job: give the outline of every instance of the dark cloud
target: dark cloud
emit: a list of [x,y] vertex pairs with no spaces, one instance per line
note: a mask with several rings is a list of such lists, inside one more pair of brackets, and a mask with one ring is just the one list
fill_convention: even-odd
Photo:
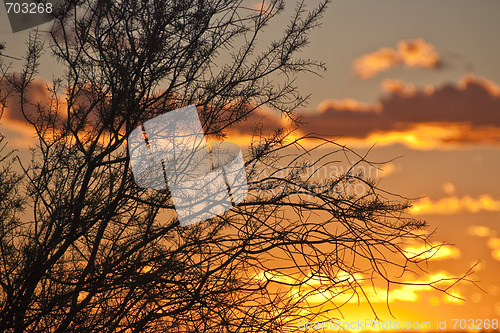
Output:
[[458,85],[446,85],[437,89],[422,89],[394,91],[380,100],[383,109],[379,112],[354,112],[349,110],[334,108],[329,108],[320,113],[308,115],[302,118],[305,123],[301,126],[301,130],[306,133],[313,132],[327,136],[344,136],[362,138],[376,131],[405,130],[422,123],[465,124],[475,127],[488,126],[500,127],[500,94],[495,93],[495,86],[490,82],[467,77]]
[[[380,98],[379,103],[373,105],[369,105],[351,100],[343,101],[326,101],[320,104],[317,110],[304,112],[301,117],[302,125],[298,128],[305,134],[313,133],[326,137],[345,137],[363,139],[376,132],[407,131],[420,124],[431,124],[446,128],[452,126],[460,126],[463,130],[459,137],[449,138],[450,141],[461,142],[497,142],[499,135],[492,135],[500,131],[500,87],[493,82],[467,75],[457,84],[448,84],[438,88],[431,86],[423,88],[417,88],[412,85],[405,85],[397,81],[386,84],[385,88],[389,93]],[[265,122],[269,128],[273,120],[277,126],[279,122],[271,117],[266,117]],[[481,138],[482,133],[489,133],[487,137]]]
[[257,110],[251,113],[242,121],[231,127],[231,130],[239,133],[240,134],[246,134],[265,135],[269,135],[275,132],[279,129],[284,127],[281,123],[281,119],[278,117],[262,110],[257,109]]
[[[399,80],[385,80],[382,85],[386,93],[380,99],[378,103],[372,104],[363,103],[353,99],[337,100],[325,100],[314,110],[306,110],[301,113],[299,131],[305,134],[315,134],[330,138],[349,138],[364,139],[375,133],[403,132],[410,131],[418,126],[428,124],[445,129],[456,128],[452,137],[442,137],[438,139],[442,142],[471,143],[484,142],[500,145],[500,94],[500,86],[491,81],[466,74],[457,84],[449,84],[439,87],[429,86],[417,88],[412,84],[407,84]],[[287,127],[286,122],[269,112],[259,110],[252,113],[243,121],[234,125],[231,130],[247,135],[260,134],[268,135],[280,128]],[[46,105],[50,95],[44,82],[34,82],[28,95],[35,103],[39,102]],[[4,115],[4,120],[25,121],[19,107],[19,96],[13,94],[9,100],[7,109]],[[32,105],[27,108],[28,114],[33,113],[36,107]],[[1,90],[6,91],[9,87],[4,85]]]

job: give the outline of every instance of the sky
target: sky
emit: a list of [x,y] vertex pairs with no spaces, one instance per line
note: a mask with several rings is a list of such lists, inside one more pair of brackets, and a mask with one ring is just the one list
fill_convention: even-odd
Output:
[[[500,114],[500,5],[498,1],[441,1],[334,1],[325,15],[322,27],[313,33],[305,56],[325,61],[328,71],[320,78],[311,76],[301,81],[302,91],[312,93],[310,103],[303,111],[302,119],[305,123],[300,129],[304,134],[313,132],[342,142],[363,152],[372,145],[376,145],[370,154],[372,160],[382,161],[400,157],[384,166],[379,185],[385,189],[415,199],[410,211],[414,216],[428,221],[430,230],[437,229],[433,241],[453,244],[443,248],[430,259],[426,269],[432,278],[457,275],[471,267],[476,261],[481,260],[473,275],[479,287],[464,284],[450,290],[464,301],[425,288],[400,287],[390,292],[392,316],[386,309],[383,288],[378,294],[383,298],[373,305],[385,322],[430,323],[429,330],[438,330],[437,321],[447,320],[446,330],[460,329],[460,323],[452,319],[491,319],[500,317],[500,189],[500,126],[498,122]],[[335,316],[346,322],[373,318],[367,303],[356,299]],[[279,120],[266,116],[266,123],[271,129]],[[408,281],[423,281],[430,276],[409,276]],[[425,330],[421,324],[418,330]]]
[[[375,145],[370,154],[371,160],[389,161],[377,176],[380,187],[416,200],[409,213],[428,221],[431,230],[436,229],[435,243],[449,243],[431,258],[426,269],[429,275],[409,276],[408,281],[424,281],[462,274],[480,259],[473,275],[479,287],[465,283],[450,289],[452,294],[465,300],[454,298],[428,288],[396,286],[390,293],[390,306],[392,314],[387,311],[383,289],[374,289],[374,307],[384,321],[420,323],[430,322],[430,330],[437,330],[437,321],[447,320],[447,330],[453,330],[454,319],[500,320],[500,151],[500,2],[493,0],[472,1],[456,0],[413,1],[391,0],[341,0],[332,2],[325,14],[321,26],[312,33],[309,46],[301,56],[324,61],[328,69],[321,77],[310,74],[300,75],[299,88],[305,94],[311,94],[308,105],[299,110],[303,123],[300,133],[315,133],[336,140],[362,152]],[[27,32],[11,33],[5,11],[0,9],[0,40],[6,42],[8,56],[22,57]],[[19,123],[7,116],[0,123],[0,132],[21,147],[30,141],[31,134]],[[342,312],[343,321],[374,319],[367,303],[349,302]],[[42,64],[39,75],[48,80],[59,70],[54,60],[47,57]],[[286,22],[286,15],[268,28],[269,34],[264,38],[276,37]],[[272,129],[284,123],[270,114],[261,113],[267,128]],[[242,143],[250,133],[250,126],[242,124],[235,135]],[[316,1],[309,1],[310,9]],[[312,302],[321,302],[319,297]]]

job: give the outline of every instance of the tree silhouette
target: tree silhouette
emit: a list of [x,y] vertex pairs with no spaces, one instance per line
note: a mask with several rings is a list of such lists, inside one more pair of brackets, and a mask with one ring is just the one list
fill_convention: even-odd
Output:
[[[38,142],[29,165],[18,160],[14,169],[10,157],[3,158],[0,182],[0,284],[0,328],[7,332],[256,332],[295,331],[298,318],[314,319],[303,311],[314,307],[304,302],[310,293],[331,291],[331,306],[341,306],[334,296],[352,292],[352,297],[363,297],[363,283],[355,278],[355,273],[367,273],[390,284],[402,282],[394,276],[418,267],[422,259],[403,250],[408,241],[428,242],[428,235],[420,231],[426,224],[407,215],[408,201],[392,201],[390,194],[378,189],[374,181],[356,172],[359,165],[375,165],[345,147],[313,135],[294,139],[283,129],[266,136],[256,133],[244,156],[250,192],[245,201],[222,215],[188,227],[180,227],[169,190],[144,190],[134,184],[127,148],[127,135],[147,120],[179,107],[196,104],[206,135],[223,141],[230,128],[247,120],[255,110],[267,106],[300,125],[293,112],[308,100],[299,94],[295,84],[298,73],[323,71],[323,63],[298,57],[301,50],[308,44],[308,33],[318,25],[327,1],[307,12],[304,1],[298,3],[280,39],[257,45],[271,21],[284,11],[284,0],[270,0],[248,7],[246,1],[221,0],[165,1],[68,1],[68,7],[56,11],[48,49],[67,71],[47,88],[50,96],[46,103],[36,103],[31,99],[41,55],[47,50],[39,33],[31,35],[23,69],[19,74],[10,73],[2,78],[20,99],[19,109],[36,133]],[[316,171],[327,168],[344,158],[357,160],[344,172],[319,179]],[[303,147],[302,142],[313,139],[322,143],[311,149]],[[364,192],[351,191],[357,185]],[[321,278],[319,286],[310,281]]]

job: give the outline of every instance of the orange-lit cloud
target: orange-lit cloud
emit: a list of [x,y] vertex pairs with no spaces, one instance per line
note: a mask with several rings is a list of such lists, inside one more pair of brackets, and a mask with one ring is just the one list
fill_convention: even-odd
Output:
[[394,164],[393,162],[391,162],[384,164],[379,170],[379,177],[386,177],[394,173],[399,172],[401,171],[399,167]]
[[488,238],[487,241],[487,245],[490,249],[492,258],[496,260],[500,261],[500,237],[496,237],[497,231],[485,226],[470,226],[468,230],[469,235],[480,237]]
[[[500,144],[500,131],[495,128],[481,128],[473,129],[470,125],[450,124],[442,124],[430,123],[428,124],[417,124],[408,129],[397,131],[375,131],[365,137],[343,136],[332,136],[318,134],[320,137],[333,140],[340,144],[353,148],[368,148],[373,146],[382,147],[389,146],[395,144],[402,144],[413,149],[422,150],[445,149],[457,149],[465,145],[478,144],[487,144],[496,145]],[[243,146],[248,145],[252,140],[252,135],[236,130],[231,140]],[[325,141],[308,138],[307,140],[301,141],[301,145],[311,148]],[[288,142],[304,136],[303,132],[298,130],[288,136]],[[269,134],[272,132],[264,130],[262,134]],[[317,135],[318,133],[312,132]]]
[[372,77],[379,73],[379,72],[387,70],[392,67],[398,65],[401,61],[397,51],[391,48],[382,48],[376,51],[362,56],[356,59],[353,64],[354,69],[357,76],[362,79],[367,79]]
[[464,303],[465,298],[457,291],[456,290],[452,290],[447,294],[443,295],[443,300],[445,303],[449,303],[463,305]]
[[488,239],[488,246],[493,249],[500,249],[500,238],[496,237],[491,237],[493,238]]
[[285,275],[285,274],[273,271],[260,271],[253,275],[252,278],[261,281],[272,282],[276,282],[290,284],[296,284],[300,282],[300,279],[294,277],[290,275]]
[[422,39],[404,40],[399,42],[396,49],[385,47],[371,53],[362,56],[354,60],[353,65],[356,75],[362,79],[368,79],[383,71],[387,70],[394,66],[403,65],[410,67],[421,67],[434,68],[440,66],[440,57],[432,44],[426,42]]
[[417,93],[427,95],[431,95],[436,92],[436,87],[433,85],[426,85],[422,87],[418,87],[414,84],[405,82],[400,79],[384,79],[381,83],[382,90],[389,93],[401,96],[408,97],[414,97]]
[[[456,86],[448,85],[432,90],[428,87],[420,89],[410,87],[402,87],[402,83],[392,83],[392,94],[382,97],[379,103],[373,105],[372,109],[379,112],[353,112],[352,108],[340,107],[332,103],[321,104],[320,112],[305,114],[302,119],[304,123],[300,129],[306,133],[314,132],[329,136],[337,136],[363,138],[377,132],[402,132],[410,130],[418,125],[427,124],[434,124],[441,127],[460,126],[459,133],[449,133],[447,141],[452,142],[486,140],[497,140],[500,136],[496,134],[500,125],[500,97],[490,93],[492,85],[481,79],[472,80],[471,76],[467,76]],[[368,109],[367,105],[363,104],[362,111]],[[468,127],[473,131],[463,131]],[[487,139],[481,138],[485,134]]]
[[331,109],[340,110],[359,112],[373,112],[377,113],[382,111],[382,103],[372,104],[366,103],[358,101],[352,98],[346,98],[342,100],[328,99],[323,101],[318,104],[317,109],[317,113],[323,113]]
[[417,91],[415,84],[411,83],[405,83],[403,80],[399,79],[384,79],[381,84],[382,88],[385,92],[409,96],[413,96]]
[[435,260],[444,259],[454,259],[460,257],[460,251],[456,247],[449,245],[445,244],[441,245],[433,245],[431,244],[427,246],[409,246],[404,249],[407,253],[407,256],[417,259],[427,260],[431,259]]
[[[356,304],[369,302],[373,304],[399,301],[406,302],[418,302],[421,298],[423,292],[432,292],[435,287],[443,287],[450,286],[455,280],[448,272],[441,271],[433,274],[429,274],[424,280],[406,280],[400,287],[388,289],[384,287],[373,286],[369,279],[359,274],[354,275],[344,272],[340,272],[339,281],[347,281],[343,285],[337,282],[333,287],[327,284],[325,279],[317,278],[323,284],[317,284],[303,285],[299,288],[294,286],[289,293],[296,298],[302,298],[309,304],[320,304],[331,301],[337,304]],[[447,291],[451,296],[444,294],[440,294],[443,302],[452,302],[457,303],[462,302],[463,296],[455,289]],[[363,293],[356,294],[355,290],[347,290],[349,282],[352,287],[354,280],[358,288],[363,288]],[[314,280],[309,276],[304,279],[308,281]],[[313,291],[313,287],[321,287],[317,291]]]
[[[376,281],[370,279],[369,274],[351,273],[340,271],[332,281],[324,277],[310,273],[299,278],[271,272],[267,275],[262,273],[255,274],[254,278],[268,282],[269,278],[287,283],[291,282],[300,283],[300,287],[296,285],[290,287],[289,296],[301,303],[307,305],[297,312],[305,318],[313,318],[311,322],[334,319],[338,318],[342,322],[357,321],[361,318],[374,318],[374,310],[377,316],[374,320],[389,318],[393,320],[395,314],[399,322],[420,320],[422,312],[414,311],[410,314],[398,311],[399,306],[419,306],[427,304],[435,306],[446,303],[462,306],[465,298],[460,287],[455,285],[457,279],[446,271],[440,271],[428,274],[423,278],[411,278],[403,279],[398,287],[388,288],[383,284],[378,286]],[[353,332],[366,331],[386,331],[375,325],[369,325],[364,327],[352,328],[348,330]],[[317,313],[326,311],[324,315],[317,317]],[[391,309],[394,313],[388,311],[388,303]],[[444,293],[434,288],[447,291]],[[337,330],[325,329],[329,332]],[[292,325],[296,325],[296,321]]]
[[7,147],[10,149],[25,149],[29,147],[34,147],[38,141],[36,139],[36,133],[33,128],[24,122],[19,121],[10,119],[6,117],[0,118],[0,134],[5,138],[2,144],[7,143]]
[[[379,102],[371,104],[358,101],[351,98],[340,100],[325,100],[313,110],[306,110],[299,114],[301,122],[296,135],[313,133],[319,136],[337,140],[341,143],[355,147],[366,147],[374,144],[385,145],[400,143],[419,149],[454,148],[475,144],[500,145],[500,86],[489,80],[469,75],[464,76],[455,86],[450,84],[440,87],[429,86],[417,87],[412,84],[407,84],[400,80],[385,80],[382,84],[383,88],[388,94],[381,97]],[[261,115],[263,127],[271,129],[289,126],[278,118],[268,115]],[[250,134],[249,126],[244,122],[234,127],[241,134]]]
[[[49,106],[56,107],[56,102],[59,103],[59,109],[62,109],[66,103],[65,98],[60,98],[56,100],[51,98],[52,96],[49,88],[52,84],[49,82],[37,79],[32,82],[31,83],[26,90],[24,98],[29,102],[24,104],[24,111],[27,116],[33,119],[38,114],[37,105]],[[20,95],[13,89],[11,84],[5,81],[0,84],[0,91],[3,91],[8,96],[7,101],[7,106],[3,115],[4,118],[21,122],[26,122],[25,118],[22,112]]]
[[251,136],[263,134],[264,135],[269,135],[281,128],[287,127],[290,125],[284,119],[275,114],[270,111],[260,108],[248,114],[244,121],[240,122],[231,128],[232,132],[237,134],[240,137],[250,135],[249,137],[244,138],[245,144],[251,143]]
[[[442,147],[444,141],[450,147],[458,145],[450,142],[450,138],[459,138],[462,133],[464,133],[464,128],[468,130],[467,126],[453,125],[432,124],[417,124],[405,130],[375,131],[364,138],[341,137],[338,141],[351,147],[369,147],[375,145],[380,147],[400,143],[410,147],[422,150],[428,150]],[[500,139],[500,135],[495,132],[494,135]]]
[[[341,304],[346,303],[358,304],[360,302],[382,303],[398,301],[411,302],[416,302],[421,299],[420,293],[426,291],[432,291],[436,287],[442,288],[452,285],[457,279],[445,271],[441,271],[428,275],[425,279],[419,280],[406,279],[400,287],[388,289],[384,287],[380,287],[373,285],[371,279],[359,273],[350,273],[343,271],[338,272],[333,282],[327,278],[310,273],[301,278],[296,277],[275,272],[270,271],[268,272],[259,272],[252,277],[260,281],[284,283],[290,285],[294,285],[290,290],[290,295],[295,298],[300,298],[309,303],[322,303],[330,301]],[[363,288],[363,296],[360,295],[356,296],[356,292],[348,288],[356,286]],[[452,290],[452,295],[461,298],[463,297],[456,290]]]
[[495,200],[489,195],[485,194],[480,196],[477,198],[473,198],[469,196],[465,196],[460,198],[455,196],[448,197],[435,201],[431,200],[427,197],[421,199],[413,203],[413,206],[408,210],[413,214],[453,214],[467,212],[475,213],[481,211],[490,211],[495,212],[500,211],[500,200]]
[[440,62],[440,57],[435,48],[432,44],[426,42],[422,39],[418,39],[414,40],[410,40],[400,41],[397,47],[398,53],[402,61],[406,66],[415,67],[435,67],[439,66]]
[[[314,109],[301,111],[298,115],[301,122],[296,132],[295,137],[310,133],[326,138],[332,139],[352,147],[367,147],[375,144],[382,146],[399,143],[418,149],[455,148],[473,144],[500,145],[500,86],[490,80],[467,74],[455,85],[417,87],[399,80],[386,80],[381,84],[386,93],[377,103],[365,103],[352,98],[346,98],[342,100],[326,99]],[[259,109],[250,113],[246,120],[234,125],[231,130],[240,136],[242,145],[247,145],[251,140],[251,135],[270,134],[281,128],[291,129],[296,126],[269,111]],[[49,96],[45,82],[37,82],[33,87],[31,94],[35,101],[47,102]],[[4,116],[5,121],[23,119],[14,96]],[[65,108],[62,101],[60,107]]]
[[470,226],[468,229],[468,231],[469,235],[481,237],[487,237],[494,236],[496,235],[496,231],[491,229],[491,228],[484,226]]
[[466,90],[469,85],[479,84],[488,91],[491,96],[500,97],[500,85],[491,80],[482,77],[478,77],[470,73],[463,76],[458,83],[458,87],[462,90]]
[[487,242],[488,247],[492,250],[491,254],[493,258],[494,259],[500,261],[500,238],[496,237],[490,237]]

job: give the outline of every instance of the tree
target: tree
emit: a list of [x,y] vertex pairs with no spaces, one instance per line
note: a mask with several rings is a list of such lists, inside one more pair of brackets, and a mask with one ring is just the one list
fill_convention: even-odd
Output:
[[[426,224],[404,213],[409,204],[388,199],[389,194],[377,188],[375,182],[355,172],[357,166],[371,162],[345,147],[313,135],[293,140],[288,132],[280,130],[269,136],[256,135],[245,156],[250,195],[244,202],[221,216],[185,228],[179,226],[169,191],[140,189],[133,181],[126,144],[127,136],[144,121],[179,107],[196,104],[206,135],[223,140],[230,128],[248,119],[257,108],[270,107],[300,125],[293,112],[308,100],[300,95],[293,81],[299,73],[324,70],[323,63],[297,57],[307,44],[309,32],[317,26],[328,2],[306,12],[304,1],[299,2],[281,38],[264,47],[257,44],[267,25],[284,10],[284,0],[263,1],[257,8],[246,7],[246,1],[220,0],[192,1],[92,1],[75,1],[56,11],[48,49],[67,70],[48,87],[48,103],[34,103],[31,99],[41,55],[46,50],[39,32],[30,37],[23,72],[4,76],[17,93],[24,118],[36,132],[38,141],[29,166],[17,160],[23,171],[16,175],[8,164],[1,175],[1,205],[0,326],[4,331],[21,332],[259,332],[295,330],[297,319],[304,316],[306,293],[290,293],[310,284],[312,279],[322,278],[323,284],[307,292],[332,291],[332,304],[339,305],[333,296],[351,291],[363,298],[363,284],[355,278],[355,273],[370,271],[390,284],[399,282],[392,273],[418,268],[421,258],[404,252],[405,241],[428,242],[428,235],[420,231]],[[357,160],[345,173],[317,179],[316,171],[334,164],[338,156],[355,156]],[[323,142],[313,149],[305,149],[300,143],[313,139]],[[356,185],[364,187],[362,194],[351,191]],[[230,56],[230,63],[220,63],[224,56]],[[308,161],[316,153],[320,158]]]

